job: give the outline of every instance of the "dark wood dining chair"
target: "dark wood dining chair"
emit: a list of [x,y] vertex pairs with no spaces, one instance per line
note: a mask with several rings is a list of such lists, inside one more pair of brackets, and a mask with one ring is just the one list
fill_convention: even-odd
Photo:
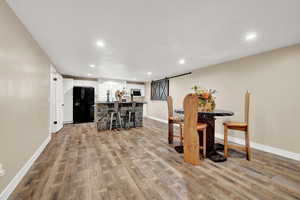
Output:
[[[167,97],[168,111],[168,121],[169,131],[168,138],[169,144],[172,144],[173,142],[173,138],[179,138],[180,142],[181,145],[182,143],[183,137],[182,133],[183,127],[183,120],[179,118],[174,116],[173,105],[173,100],[171,96],[169,96]],[[180,135],[178,136],[174,135],[173,130],[173,126],[174,124],[178,124],[180,127]]]
[[[249,161],[251,160],[250,138],[249,133],[249,118],[250,98],[250,93],[247,91],[245,95],[245,117],[244,122],[231,122],[231,121],[223,123],[224,127],[224,156],[227,158],[229,154],[228,155],[228,150],[229,148],[241,150],[246,152],[246,156]],[[228,144],[228,129],[240,131],[245,132],[245,146],[241,146],[230,144]]]
[[[207,124],[198,122],[198,100],[199,102],[197,95],[193,94],[188,94],[185,98],[183,103],[184,109],[184,122],[183,135],[184,141],[183,139],[184,149],[184,161],[191,164],[195,165],[199,165],[200,163],[200,154],[199,152],[201,148],[203,151],[203,157],[206,157],[206,132]],[[199,132],[202,133],[202,139],[203,145],[201,146],[200,147],[199,140]]]

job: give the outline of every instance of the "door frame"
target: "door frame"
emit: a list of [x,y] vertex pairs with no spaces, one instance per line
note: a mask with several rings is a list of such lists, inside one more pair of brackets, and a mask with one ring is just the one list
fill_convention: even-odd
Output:
[[[58,87],[63,87],[63,84],[58,84],[57,80],[62,82],[62,77],[56,70],[53,65],[50,65],[50,78],[49,83],[50,81],[49,102],[49,128],[49,132],[52,133],[58,132],[63,126],[63,107],[63,102],[58,102],[57,99],[58,92],[62,94],[60,94],[63,101],[63,90],[63,89]],[[62,121],[59,123],[58,119]],[[53,122],[57,121],[57,123]],[[61,108],[58,107],[60,106]],[[61,115],[62,115],[62,116],[58,116]]]

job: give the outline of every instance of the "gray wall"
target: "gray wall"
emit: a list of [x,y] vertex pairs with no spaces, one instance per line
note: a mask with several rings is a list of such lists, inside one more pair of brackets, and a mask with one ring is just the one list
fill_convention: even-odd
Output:
[[0,163],[2,163],[6,171],[6,175],[0,178],[0,193],[16,174],[31,157],[38,148],[49,135],[49,125],[48,121],[49,113],[48,99],[49,93],[49,80],[50,62],[48,58],[24,27],[4,0],[0,0]]
[[[252,93],[251,104],[251,141],[258,143],[279,148],[297,153],[300,153],[300,147],[299,143],[300,139],[299,129],[300,119],[299,115],[300,111],[300,77],[300,44],[280,49],[265,53],[236,60],[196,70],[191,75],[173,79],[170,80],[170,94],[174,99],[174,103],[177,108],[182,107],[183,98],[187,93],[192,92],[191,87],[195,84],[214,89],[218,91],[216,100],[217,108],[234,111],[235,115],[230,119],[239,121],[243,120],[244,93],[248,90]],[[146,88],[146,101],[148,101],[147,109],[148,115],[154,117],[167,120],[167,107],[166,102],[156,101],[150,101],[150,88],[148,83]],[[217,124],[216,131],[223,134],[222,122],[226,119],[222,118],[217,120]],[[236,132],[231,135],[239,138],[242,134]]]

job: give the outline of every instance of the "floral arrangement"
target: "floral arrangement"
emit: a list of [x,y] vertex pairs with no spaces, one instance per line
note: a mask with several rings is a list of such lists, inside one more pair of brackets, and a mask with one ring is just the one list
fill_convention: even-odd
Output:
[[115,93],[115,96],[117,101],[121,101],[123,96],[125,95],[126,91],[125,90],[119,91],[121,90],[117,90]]
[[215,101],[215,97],[214,95],[217,91],[213,89],[207,89],[196,85],[192,88],[194,91],[196,95],[197,93],[197,95],[199,99],[199,108],[198,106],[199,111],[212,112],[215,108],[216,106]]

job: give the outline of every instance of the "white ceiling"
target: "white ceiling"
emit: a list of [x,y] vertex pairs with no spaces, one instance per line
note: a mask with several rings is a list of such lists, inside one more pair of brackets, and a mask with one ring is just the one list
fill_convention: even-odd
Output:
[[[300,43],[300,0],[181,0],[84,0],[79,1],[69,0],[7,0],[10,5],[41,46],[45,50],[59,70],[64,74],[87,77],[99,77],[119,79],[144,81],[163,77],[189,71],[198,68],[277,48]],[[256,40],[249,42],[245,42],[245,35],[250,32],[257,32]],[[97,47],[96,42],[101,39],[106,43],[104,48]],[[185,58],[186,62],[183,66],[178,64],[179,58]],[[95,64],[96,68],[90,68],[89,64]],[[151,76],[147,76],[147,72],[152,72]]]

